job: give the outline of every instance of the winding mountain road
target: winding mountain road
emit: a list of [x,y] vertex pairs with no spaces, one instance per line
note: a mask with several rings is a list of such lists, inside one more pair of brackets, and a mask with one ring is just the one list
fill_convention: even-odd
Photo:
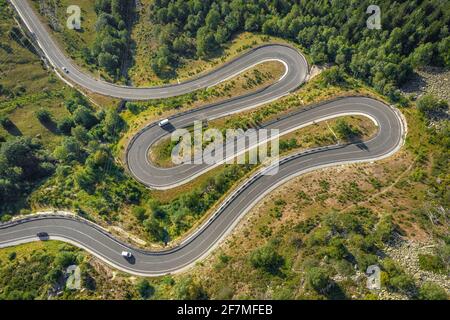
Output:
[[[338,145],[306,151],[281,159],[278,173],[273,176],[266,176],[263,168],[240,185],[221,205],[206,222],[175,248],[157,252],[139,250],[117,240],[97,225],[80,218],[55,214],[37,215],[0,225],[0,248],[38,240],[37,232],[46,232],[51,239],[66,241],[84,249],[116,268],[132,274],[144,276],[155,276],[183,271],[193,265],[211,252],[249,210],[270,192],[290,179],[310,171],[341,164],[374,161],[389,157],[401,148],[406,134],[406,125],[400,113],[395,109],[377,100],[365,97],[347,97],[322,103],[300,111],[296,111],[262,126],[280,129],[280,134],[291,132],[312,123],[344,115],[362,115],[370,118],[378,127],[377,134],[367,142]],[[69,80],[91,91],[125,99],[150,99],[174,96],[216,84],[256,64],[269,60],[283,61],[287,72],[277,83],[255,93],[177,115],[171,118],[172,129],[190,126],[195,120],[214,119],[270,102],[290,93],[305,81],[308,73],[308,66],[303,56],[291,47],[279,45],[268,45],[253,50],[202,77],[181,84],[155,88],[135,88],[118,86],[94,79],[77,69],[53,41],[25,0],[11,0],[24,22],[35,35],[38,42],[55,69],[68,68],[69,73],[64,75]],[[149,187],[160,189],[168,189],[187,182],[214,167],[205,165],[182,165],[171,168],[158,168],[148,160],[148,151],[151,145],[169,133],[154,123],[137,134],[131,142],[127,151],[127,165],[134,177]],[[119,253],[124,250],[132,252],[134,258],[126,261]]]
[[[261,92],[250,97],[240,103],[254,104],[276,99],[297,88],[305,78],[308,72],[307,63],[303,56],[291,47],[280,45],[263,46],[250,51],[207,74],[182,83],[157,87],[145,88],[139,88],[116,85],[95,78],[79,69],[73,62],[59,47],[30,5],[28,0],[9,0],[37,43],[56,72],[73,83],[94,93],[129,100],[142,100],[166,98],[189,93],[199,89],[213,86],[234,76],[253,66],[263,62],[276,60],[285,64],[287,71],[282,80],[272,87],[270,92]],[[67,68],[67,74],[63,69]]]

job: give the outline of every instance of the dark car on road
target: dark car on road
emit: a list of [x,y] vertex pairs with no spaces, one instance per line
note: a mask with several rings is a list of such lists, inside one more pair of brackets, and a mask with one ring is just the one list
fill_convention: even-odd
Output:
[[37,236],[40,240],[44,241],[45,240],[49,240],[49,234],[45,232],[39,232],[38,234],[37,232]]

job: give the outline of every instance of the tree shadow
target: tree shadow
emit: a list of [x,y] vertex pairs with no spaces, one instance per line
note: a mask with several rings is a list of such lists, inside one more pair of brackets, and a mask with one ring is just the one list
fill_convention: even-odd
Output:
[[38,54],[38,53],[28,37],[17,27],[15,26],[10,30],[9,34],[9,38],[14,41],[21,47],[29,51],[34,54]]
[[16,137],[21,136],[23,135],[21,131],[13,122],[9,122],[8,125],[5,125],[4,128],[9,134]]
[[177,72],[175,71],[177,67],[174,67],[169,69],[161,71],[160,71],[156,73],[157,75],[161,80],[168,81],[176,78],[177,74]]
[[326,292],[323,293],[328,299],[333,300],[347,300],[348,298],[346,294],[343,290],[339,285],[339,284],[334,281],[331,281],[326,291]]
[[355,143],[357,147],[363,151],[369,151],[369,149],[367,145],[362,141],[359,139],[358,139],[353,142],[354,143]]
[[402,91],[407,94],[412,94],[423,91],[426,85],[426,82],[422,76],[421,76],[416,72],[414,72],[408,80],[401,88]]
[[58,134],[60,133],[57,127],[57,126],[56,122],[50,119],[49,120],[43,121],[41,121],[41,124],[48,130],[54,134]]
[[224,47],[219,45],[216,49],[208,53],[207,56],[203,57],[204,60],[208,62],[212,62],[210,61],[213,60],[223,57],[225,53],[224,48]]

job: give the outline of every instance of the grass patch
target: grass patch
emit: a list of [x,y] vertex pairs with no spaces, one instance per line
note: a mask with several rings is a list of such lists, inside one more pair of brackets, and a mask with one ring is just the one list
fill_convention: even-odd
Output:
[[8,126],[0,126],[0,136],[6,140],[16,136],[23,136],[38,137],[46,145],[52,148],[57,145],[60,140],[59,135],[42,125],[34,114],[41,108],[46,107],[51,113],[56,121],[68,114],[61,104],[71,90],[62,85],[49,70],[44,69],[41,61],[34,53],[31,45],[20,31],[12,18],[12,10],[6,4],[0,7],[0,40],[2,44],[0,48],[0,55],[2,62],[0,69],[0,85],[2,89],[0,96],[0,116],[8,118],[12,123]]
[[[72,59],[80,66],[88,70],[93,73],[97,73],[95,66],[87,64],[83,56],[83,51],[91,48],[95,40],[96,34],[95,29],[95,25],[97,18],[94,8],[95,1],[89,0],[78,0],[74,1],[64,0],[55,1],[51,0],[32,0],[33,6],[41,19],[48,28],[51,34]],[[80,7],[81,11],[81,30],[67,28],[66,24],[69,17],[65,10],[71,5],[76,5]]]

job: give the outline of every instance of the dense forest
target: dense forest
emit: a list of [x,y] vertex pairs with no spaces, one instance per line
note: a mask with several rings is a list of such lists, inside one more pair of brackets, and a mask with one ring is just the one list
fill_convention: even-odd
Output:
[[95,10],[98,17],[95,28],[97,34],[95,43],[92,49],[85,48],[84,52],[84,56],[87,62],[96,64],[106,70],[110,76],[117,78],[121,76],[123,67],[127,60],[129,51],[128,47],[130,39],[128,27],[128,23],[130,14],[130,2],[126,0],[95,0]]
[[[18,200],[22,194],[30,192],[36,182],[54,172],[54,160],[51,159],[46,150],[44,150],[40,141],[36,139],[32,139],[28,137],[19,137],[1,144],[0,151],[0,210]],[[13,125],[8,118],[1,118],[0,123],[4,126],[11,126]]]
[[218,51],[235,34],[242,31],[259,32],[292,40],[303,46],[314,62],[318,64],[329,62],[342,66],[348,72],[374,86],[377,90],[395,100],[399,98],[395,89],[407,79],[413,68],[431,64],[442,66],[450,66],[450,2],[435,0],[419,0],[397,1],[380,0],[375,3],[381,7],[382,30],[371,30],[367,28],[366,22],[370,15],[365,10],[375,1],[300,1],[278,0],[234,0],[230,1],[208,0],[154,0],[151,9],[151,22],[157,26],[155,30],[160,44],[159,49],[154,55],[152,67],[158,73],[164,72],[168,68],[176,68],[182,56],[205,57]]

